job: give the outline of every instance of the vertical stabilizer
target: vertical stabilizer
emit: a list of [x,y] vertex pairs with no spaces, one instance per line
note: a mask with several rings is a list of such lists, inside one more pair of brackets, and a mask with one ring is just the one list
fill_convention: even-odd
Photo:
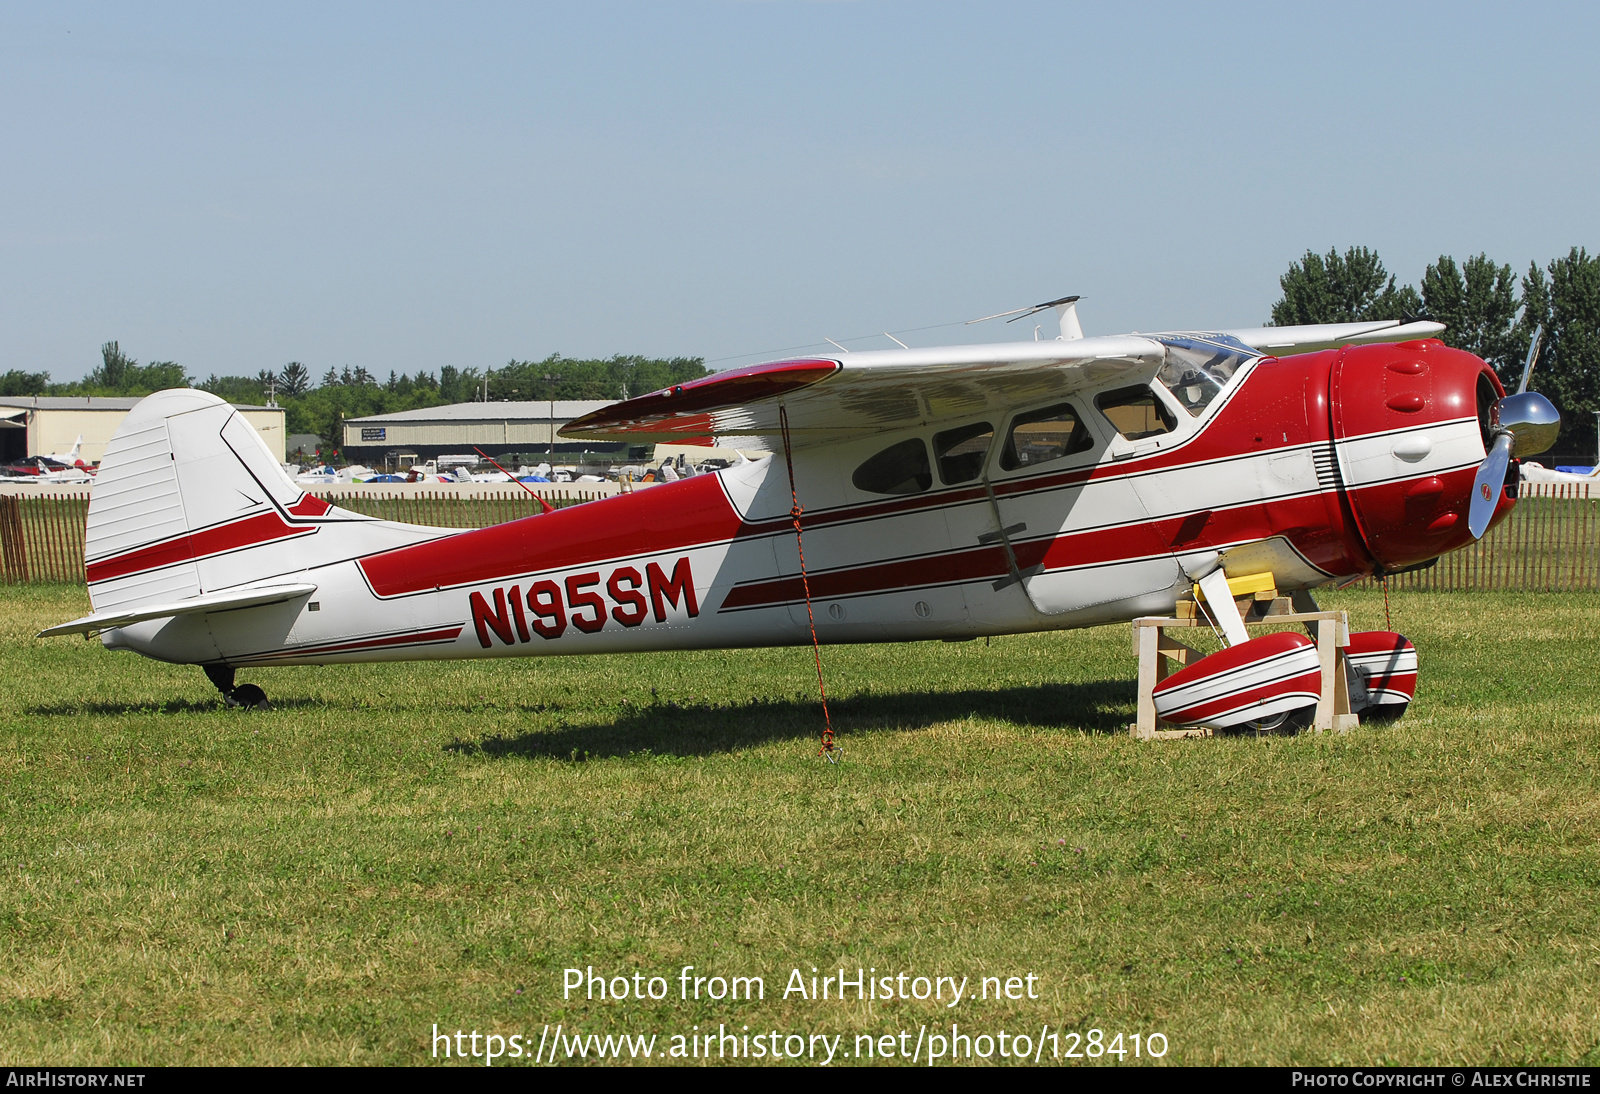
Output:
[[159,392],[138,403],[112,437],[91,491],[85,550],[90,596],[97,613],[171,602],[292,575],[333,560],[449,534],[445,531],[373,520],[334,507],[310,495],[290,481],[253,428],[227,402],[201,390],[181,389]]

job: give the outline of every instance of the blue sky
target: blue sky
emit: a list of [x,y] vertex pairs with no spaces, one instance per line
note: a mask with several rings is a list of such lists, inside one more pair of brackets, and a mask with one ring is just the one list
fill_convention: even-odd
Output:
[[[562,5],[0,5],[0,366],[80,378],[109,338],[141,360],[176,359],[195,374],[249,374],[299,359],[313,371],[360,365],[377,374],[546,356],[697,355],[723,368],[821,341],[934,326],[1074,292],[1088,333],[1263,323],[1285,267],[1306,250],[1368,244],[1407,282],[1440,254],[1486,253],[1521,270],[1579,245],[1600,250],[1600,79],[1593,57],[1600,21],[1595,5],[1238,5],[594,2]],[[919,330],[901,337],[913,344],[1029,336],[1023,325]],[[887,348],[881,335],[847,345]]]

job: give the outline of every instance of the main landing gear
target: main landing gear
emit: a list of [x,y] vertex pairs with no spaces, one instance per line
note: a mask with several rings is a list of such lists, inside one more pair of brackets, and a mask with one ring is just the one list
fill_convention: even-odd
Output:
[[209,680],[221,691],[226,707],[264,711],[272,709],[263,690],[254,684],[235,685],[235,668],[230,665],[220,664],[202,666]]

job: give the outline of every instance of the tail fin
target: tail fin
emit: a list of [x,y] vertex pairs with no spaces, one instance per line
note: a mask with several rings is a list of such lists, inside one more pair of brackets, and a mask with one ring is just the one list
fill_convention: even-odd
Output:
[[449,532],[372,520],[334,507],[304,492],[289,479],[253,428],[226,402],[204,391],[180,389],[155,393],[137,404],[110,440],[90,495],[85,552],[91,602],[97,612],[177,601],[290,574],[359,554],[434,538]]

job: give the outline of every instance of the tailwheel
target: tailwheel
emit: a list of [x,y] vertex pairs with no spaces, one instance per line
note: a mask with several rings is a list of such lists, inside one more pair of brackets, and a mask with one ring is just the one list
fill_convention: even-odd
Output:
[[222,694],[225,706],[230,709],[242,709],[264,711],[270,710],[271,706],[264,692],[259,686],[252,684],[235,685],[235,669],[229,665],[205,665],[204,670],[208,678]]
[[227,707],[261,711],[267,711],[272,708],[263,690],[255,684],[242,684],[226,695],[224,700]]

